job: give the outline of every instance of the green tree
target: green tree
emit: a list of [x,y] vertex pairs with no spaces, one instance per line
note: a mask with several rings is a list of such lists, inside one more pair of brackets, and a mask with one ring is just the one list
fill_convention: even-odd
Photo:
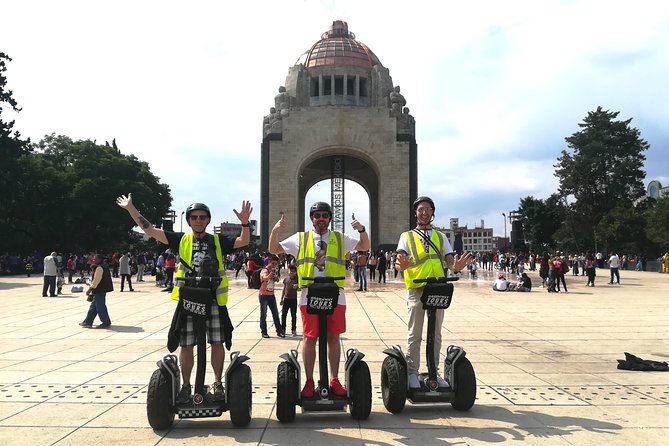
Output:
[[523,229],[525,238],[529,243],[531,250],[535,252],[555,248],[554,235],[563,223],[565,212],[564,206],[562,205],[558,196],[554,194],[545,200],[538,199],[531,196],[521,199],[519,207],[519,213],[523,215]]
[[573,196],[575,202],[570,206],[582,225],[580,230],[585,231],[591,236],[597,250],[597,243],[603,241],[607,244],[612,241],[613,233],[597,234],[598,226],[603,217],[618,206],[630,206],[644,194],[643,181],[645,177],[643,166],[645,159],[644,152],[649,149],[649,144],[641,138],[639,130],[630,126],[631,119],[623,121],[615,120],[620,112],[611,112],[598,107],[596,111],[590,112],[579,126],[581,130],[566,138],[569,151],[563,150],[556,166],[555,174],[559,179],[559,195],[563,197]]
[[664,253],[669,251],[669,196],[665,196],[654,201],[654,205],[643,212],[645,216],[646,231],[648,238],[656,245],[650,254],[654,255]]
[[19,132],[13,130],[14,121],[7,122],[3,118],[3,104],[7,104],[14,112],[21,112],[17,102],[13,97],[13,92],[6,89],[7,79],[5,75],[7,68],[6,63],[12,60],[4,53],[0,51],[0,161],[2,165],[2,173],[0,177],[0,233],[4,234],[3,240],[0,244],[0,254],[5,252],[18,253],[27,241],[23,239],[16,233],[17,225],[14,218],[21,210],[25,204],[21,193],[23,189],[26,176],[22,169],[19,161],[22,156],[30,152],[30,139],[23,140]]
[[143,206],[142,212],[151,221],[159,223],[169,208],[172,200],[168,185],[160,183],[158,178],[152,174],[148,164],[139,160],[133,155],[125,156],[115,147],[99,145],[89,140],[72,141],[68,136],[58,136],[51,134],[37,144],[34,153],[21,159],[21,163],[30,176],[23,193],[30,206],[25,206],[16,218],[19,222],[23,238],[31,240],[31,247],[37,247],[47,250],[77,251],[90,250],[111,251],[134,241],[129,231],[135,224],[114,203],[119,194],[131,192]]
[[602,217],[597,226],[597,233],[604,239],[608,241],[611,247],[620,254],[634,254],[646,252],[650,244],[646,235],[646,219],[644,213],[633,206],[621,206],[616,207]]

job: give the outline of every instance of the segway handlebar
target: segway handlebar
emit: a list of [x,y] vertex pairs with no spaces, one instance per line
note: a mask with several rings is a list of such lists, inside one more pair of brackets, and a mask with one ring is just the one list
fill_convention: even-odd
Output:
[[447,282],[458,281],[460,277],[428,277],[430,278],[418,279],[414,279],[413,282],[416,283],[443,283]]
[[340,276],[338,277],[304,277],[301,279],[308,281],[312,281],[315,283],[333,283],[338,280],[343,280],[346,278],[341,276]]

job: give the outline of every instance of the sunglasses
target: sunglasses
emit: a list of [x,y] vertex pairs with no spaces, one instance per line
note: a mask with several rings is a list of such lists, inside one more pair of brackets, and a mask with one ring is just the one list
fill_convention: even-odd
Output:
[[316,219],[320,219],[322,218],[324,219],[329,218],[330,214],[326,212],[320,213],[321,212],[316,212],[312,214],[312,218]]
[[198,219],[203,221],[207,219],[209,217],[206,215],[191,215],[190,214],[189,219],[194,221]]
[[428,207],[420,207],[415,210],[420,213],[428,213],[432,212],[432,208]]

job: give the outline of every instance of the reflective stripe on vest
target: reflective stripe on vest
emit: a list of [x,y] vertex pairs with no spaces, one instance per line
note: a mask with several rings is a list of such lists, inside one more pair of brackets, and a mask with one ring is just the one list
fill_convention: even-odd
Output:
[[443,254],[444,245],[443,234],[433,229],[430,238],[439,251],[435,253],[433,249],[429,249],[426,254],[422,241],[422,237],[414,231],[407,231],[402,235],[407,238],[410,254],[413,260],[412,265],[404,271],[404,277],[406,288],[419,288],[425,286],[425,283],[414,283],[413,280],[431,277],[444,277],[443,263],[444,253]]
[[[313,277],[315,261],[314,241],[312,231],[299,233],[299,243],[298,254],[296,258],[296,263],[299,281],[299,288],[303,288],[309,285],[313,281],[306,281],[301,278],[306,277]],[[325,265],[325,276],[332,277],[345,277],[346,273],[346,264],[344,250],[344,241],[342,232],[331,231],[326,250]],[[345,278],[335,282],[340,288],[344,288]]]
[[[224,266],[220,243],[218,236],[214,235],[215,250],[219,268],[218,273],[222,280],[216,291],[217,304],[220,306],[226,306],[228,299],[228,281]],[[193,233],[185,234],[180,241],[179,248],[179,258],[187,263],[191,261],[192,259]],[[180,261],[176,266],[174,284],[171,296],[172,299],[179,300],[179,285],[180,281],[177,279],[186,277],[188,270]]]

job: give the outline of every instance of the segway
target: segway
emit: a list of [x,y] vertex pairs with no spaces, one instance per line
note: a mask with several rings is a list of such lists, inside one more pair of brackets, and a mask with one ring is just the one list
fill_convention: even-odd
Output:
[[383,362],[381,372],[382,397],[385,408],[392,413],[401,413],[407,400],[413,403],[449,403],[458,411],[468,411],[475,402],[477,390],[475,372],[462,347],[454,345],[448,347],[444,363],[444,379],[448,385],[442,388],[437,380],[437,370],[434,358],[434,337],[436,328],[436,310],[450,307],[453,293],[453,284],[447,282],[458,281],[459,277],[441,277],[439,278],[415,279],[414,283],[426,283],[421,300],[423,307],[427,312],[428,320],[426,350],[428,373],[419,374],[420,388],[410,388],[409,384],[408,367],[404,353],[399,345],[395,345],[383,351],[387,356]]
[[178,278],[180,285],[179,306],[176,311],[182,311],[193,317],[194,328],[197,345],[197,363],[194,393],[187,403],[177,403],[177,396],[181,388],[180,373],[177,357],[171,353],[157,362],[158,369],[153,372],[147,390],[147,417],[152,429],[161,430],[171,428],[176,414],[180,418],[200,418],[221,416],[223,412],[230,411],[231,422],[236,426],[241,427],[249,424],[252,410],[252,378],[249,366],[243,363],[250,358],[237,352],[230,353],[230,362],[225,372],[225,390],[222,398],[217,398],[209,392],[209,387],[204,384],[207,364],[206,345],[206,323],[215,291],[221,279],[216,276]]
[[343,279],[343,277],[303,278],[313,281],[308,287],[307,300],[307,314],[318,314],[319,321],[318,356],[320,377],[313,398],[301,398],[301,369],[298,359],[298,352],[294,348],[280,356],[284,361],[279,364],[277,370],[277,417],[280,422],[289,422],[294,420],[296,413],[296,406],[301,406],[303,412],[320,412],[337,411],[344,412],[348,405],[352,417],[357,420],[367,419],[371,412],[371,403],[372,393],[371,378],[368,365],[363,360],[364,354],[353,348],[346,350],[345,373],[346,396],[337,396],[330,392],[327,359],[327,316],[333,313],[338,303],[339,288],[334,281]]

